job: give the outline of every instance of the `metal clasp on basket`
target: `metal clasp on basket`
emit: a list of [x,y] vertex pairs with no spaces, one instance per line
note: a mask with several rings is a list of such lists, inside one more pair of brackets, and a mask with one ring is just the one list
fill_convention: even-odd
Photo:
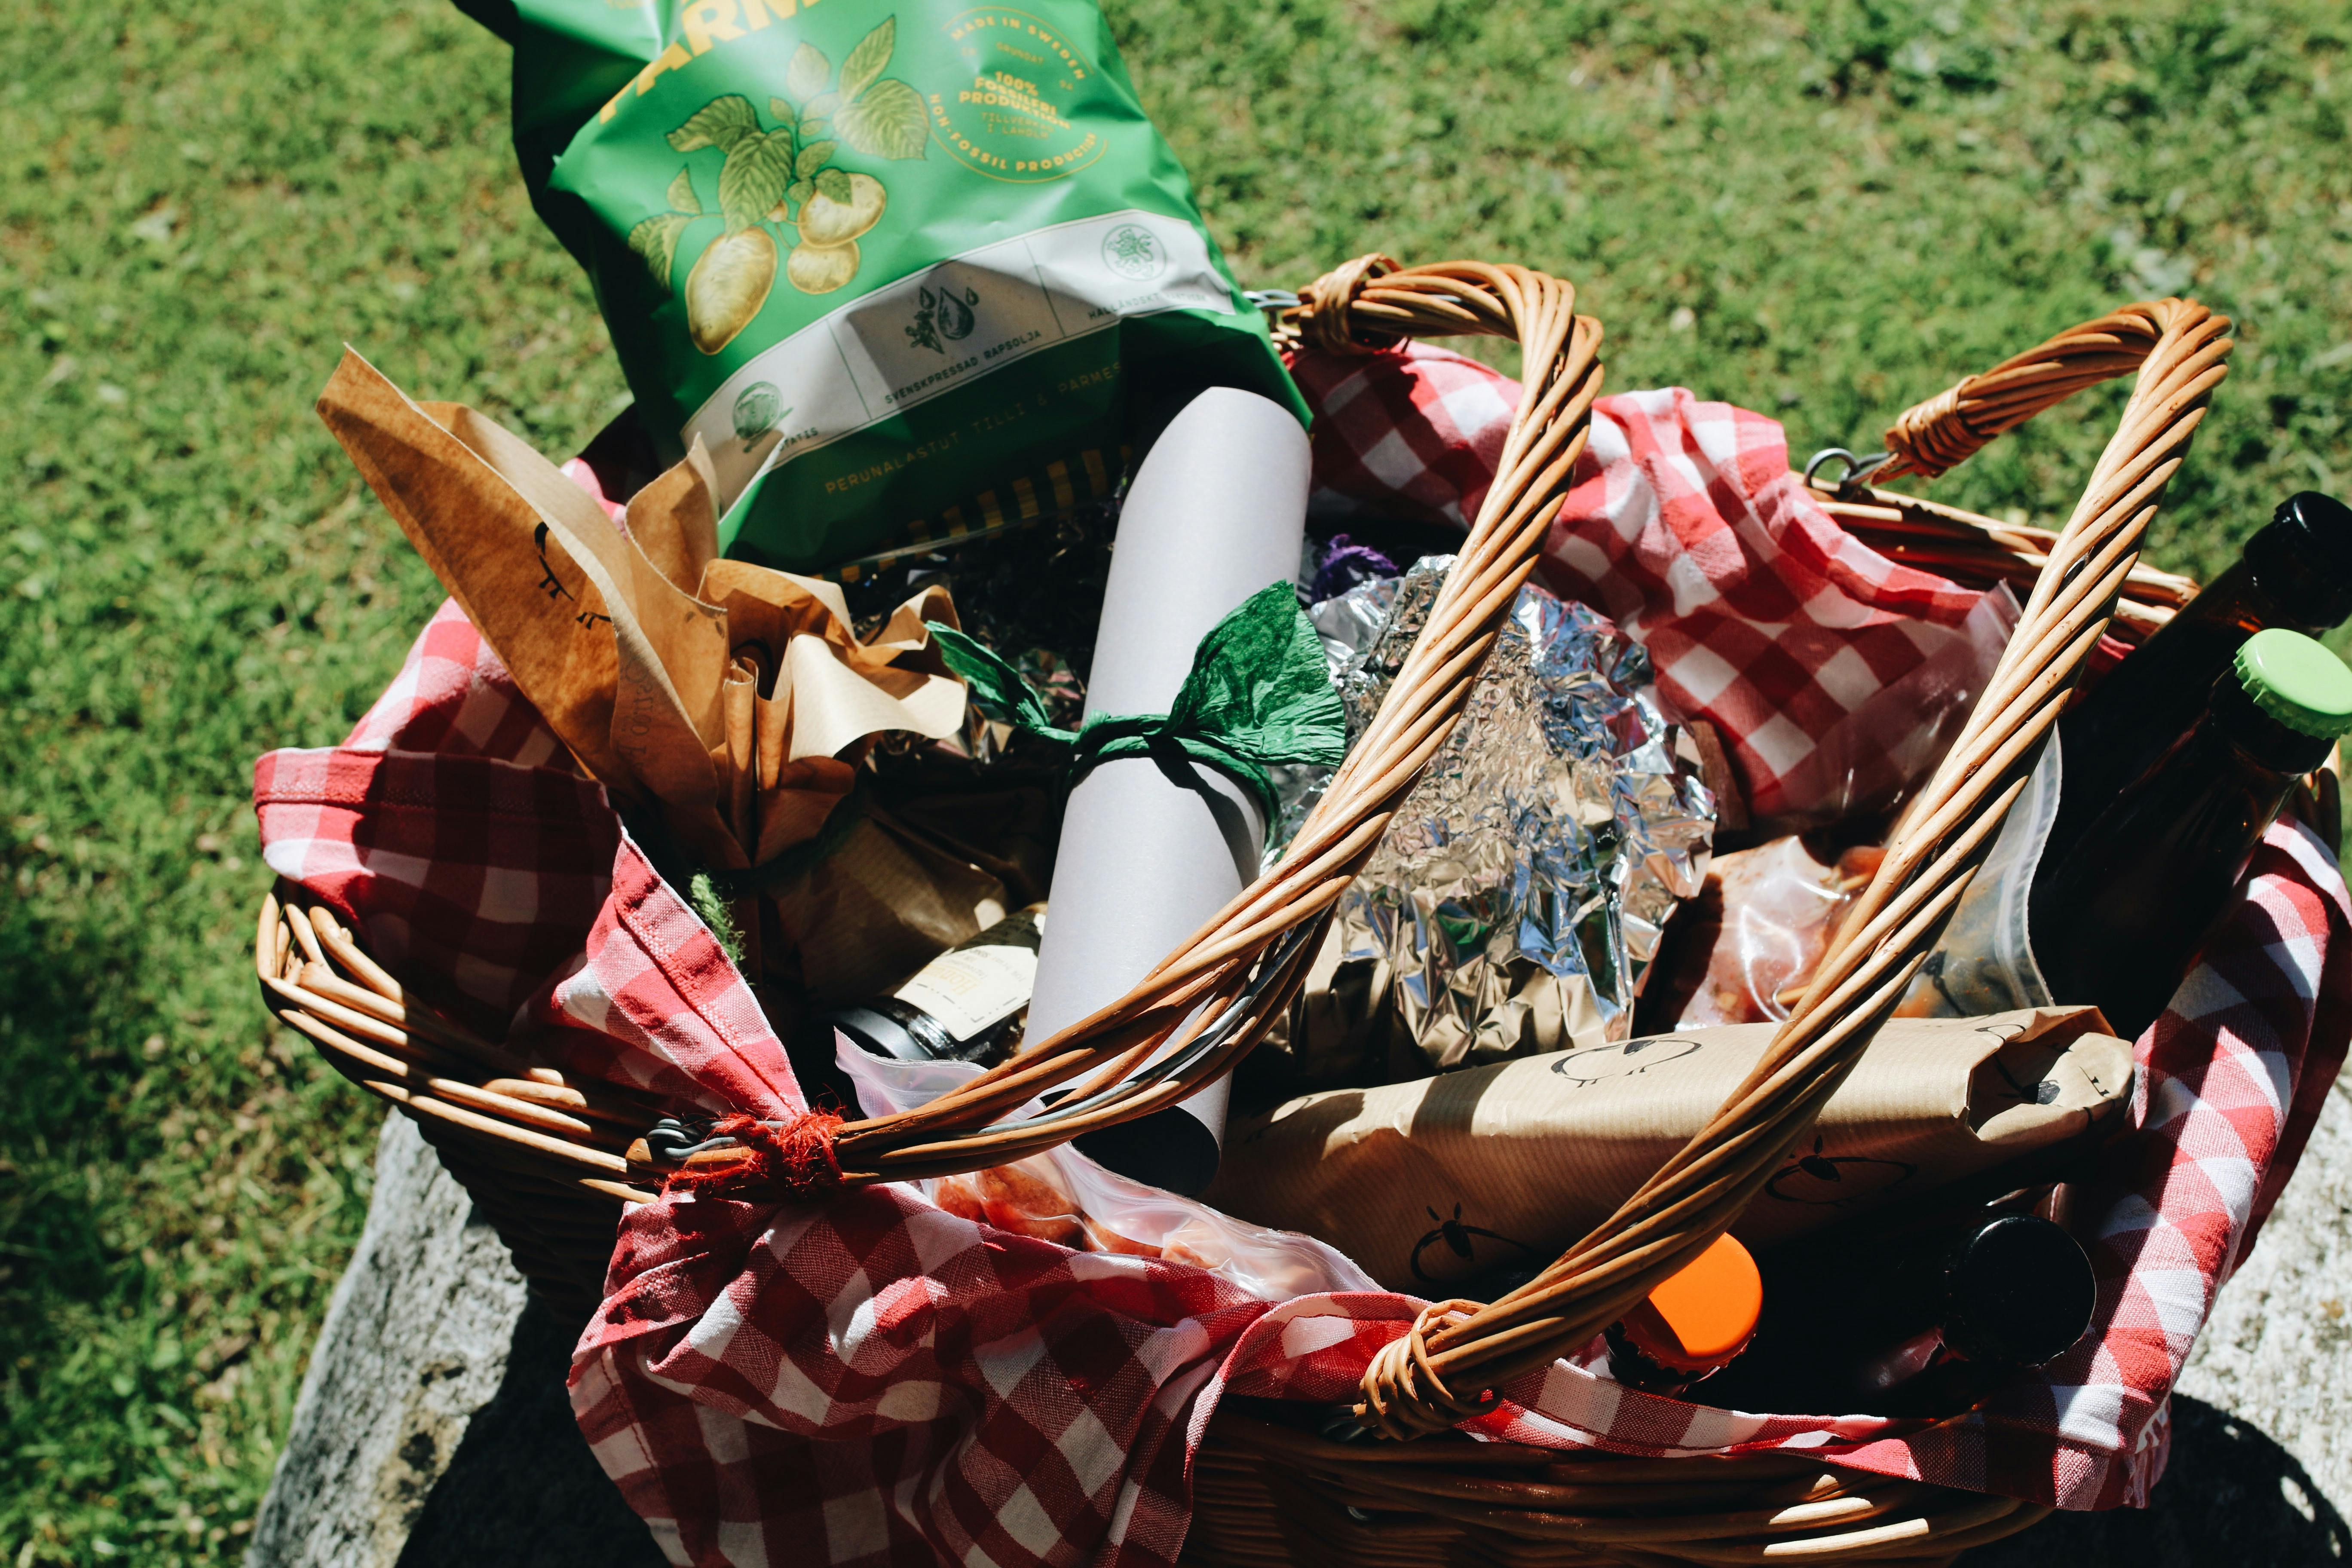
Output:
[[1803,482],[1810,488],[1822,488],[1815,484],[1816,472],[1831,460],[1841,460],[1845,466],[1832,490],[1843,498],[1850,489],[1859,487],[1869,475],[1894,459],[1895,453],[1885,451],[1862,458],[1847,448],[1832,447],[1820,450],[1811,457],[1802,472]]
[[1281,289],[1252,289],[1244,291],[1244,298],[1263,313],[1270,336],[1277,349],[1286,353],[1297,346],[1299,332],[1297,316],[1305,300],[1296,292]]

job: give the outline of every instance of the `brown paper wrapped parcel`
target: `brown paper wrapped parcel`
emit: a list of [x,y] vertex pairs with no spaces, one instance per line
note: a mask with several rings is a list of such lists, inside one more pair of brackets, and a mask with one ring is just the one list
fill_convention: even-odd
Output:
[[[415,402],[355,353],[348,352],[318,402],[319,413],[400,526],[581,766],[703,870],[733,874],[765,866],[816,836],[849,796],[871,738],[890,731],[940,739],[963,729],[967,698],[932,645],[927,622],[956,620],[945,591],[930,588],[904,603],[870,641],[858,638],[838,585],[719,556],[711,465],[700,446],[629,500],[622,525],[521,438],[464,405]],[[791,956],[820,977],[819,994],[861,994],[894,981],[1003,914],[1005,889],[993,875],[950,856],[871,803],[820,859],[762,889]],[[747,897],[736,919],[756,942],[759,911]]]
[[[1762,1056],[1778,1026],[1765,1023],[1680,1032],[1542,1055],[1398,1085],[1306,1095],[1230,1130],[1223,1169],[1203,1201],[1254,1224],[1307,1232],[1340,1248],[1385,1287],[1429,1296],[1489,1269],[1547,1263],[1606,1217],[1706,1123]],[[2130,1045],[2107,1036],[2094,1008],[2042,1007],[1964,1020],[1895,1020],[1885,1026],[1819,1120],[1733,1229],[1750,1246],[1769,1245],[2092,1132],[2124,1110],[2134,1070]]]

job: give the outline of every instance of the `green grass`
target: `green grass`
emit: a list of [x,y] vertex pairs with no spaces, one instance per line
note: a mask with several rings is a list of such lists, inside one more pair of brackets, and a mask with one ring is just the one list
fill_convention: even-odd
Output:
[[[0,1316],[11,1328],[0,1384],[0,1563],[214,1561],[240,1552],[322,1307],[362,1215],[374,1112],[296,1045],[264,1031],[242,954],[263,880],[246,791],[257,752],[336,740],[385,679],[438,594],[309,412],[345,339],[419,395],[472,401],[555,453],[590,435],[625,396],[585,286],[524,204],[507,146],[504,48],[432,0],[112,7],[22,1],[1,16],[0,339]],[[1606,325],[1613,388],[1678,382],[1776,414],[1797,450],[1867,443],[1898,408],[2114,302],[2181,289],[2239,318],[2237,365],[2158,531],[2158,560],[2209,572],[2288,489],[2352,484],[2351,20],[2319,0],[2032,5],[1581,3],[1522,0],[1114,0],[1131,67],[1247,279],[1291,285],[1358,251],[1522,260],[1569,275]],[[2062,518],[2119,401],[2086,396],[1943,481],[1935,493],[1991,511]]]

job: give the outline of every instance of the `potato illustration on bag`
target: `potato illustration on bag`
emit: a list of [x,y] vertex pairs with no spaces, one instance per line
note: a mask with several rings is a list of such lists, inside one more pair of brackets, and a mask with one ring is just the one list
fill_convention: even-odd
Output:
[[818,246],[805,243],[794,249],[787,267],[787,277],[792,285],[808,294],[829,293],[847,284],[854,277],[859,263],[859,250],[854,241],[839,246]]
[[777,247],[766,229],[757,227],[721,237],[706,248],[688,274],[685,293],[691,339],[703,353],[716,353],[755,317],[768,297],[777,268]]
[[890,161],[924,158],[929,133],[923,100],[908,82],[881,75],[896,46],[896,16],[887,18],[849,51],[837,72],[823,51],[803,42],[786,68],[785,95],[770,98],[768,127],[749,98],[734,93],[713,99],[667,136],[671,148],[685,154],[713,148],[722,155],[717,176],[718,213],[710,214],[697,190],[692,164],[681,169],[666,193],[669,209],[642,220],[631,230],[630,242],[664,291],[672,291],[678,244],[692,226],[715,215],[724,226],[690,268],[684,293],[690,338],[701,353],[717,354],[757,317],[774,286],[780,239],[792,247],[783,271],[793,287],[810,295],[834,292],[853,281],[861,261],[856,240],[882,219],[888,195],[880,178],[835,166],[840,150]]
[[851,243],[874,226],[883,216],[887,195],[881,182],[865,174],[851,174],[835,188],[842,193],[836,200],[823,176],[838,171],[822,171],[815,192],[803,208],[799,223],[803,244],[819,247],[836,247]]

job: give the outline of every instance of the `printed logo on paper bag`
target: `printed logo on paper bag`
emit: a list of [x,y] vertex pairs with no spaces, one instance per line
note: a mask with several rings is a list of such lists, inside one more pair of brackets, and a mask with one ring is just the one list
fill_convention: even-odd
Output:
[[542,578],[537,585],[552,600],[568,602],[573,606],[572,618],[581,627],[592,629],[599,624],[611,625],[610,616],[585,608],[578,595],[563,584],[548,552],[550,525],[542,520],[534,527],[533,544],[542,569]]

